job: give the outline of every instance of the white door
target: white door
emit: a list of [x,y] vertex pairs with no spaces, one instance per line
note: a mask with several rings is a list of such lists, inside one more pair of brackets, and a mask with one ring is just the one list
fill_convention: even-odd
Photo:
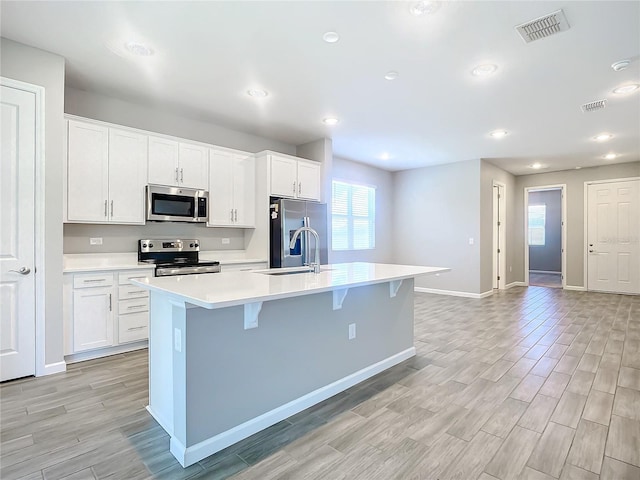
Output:
[[210,150],[211,159],[209,185],[209,224],[219,226],[233,225],[234,217],[233,207],[232,158],[231,152],[216,150]]
[[177,186],[179,182],[178,155],[178,143],[174,141],[162,138],[150,136],[148,140],[148,183],[155,184],[173,186]]
[[0,93],[1,117],[0,204],[0,381],[27,376],[35,374],[35,193],[34,189],[35,177],[36,132],[35,127],[35,94],[2,85]]
[[145,191],[147,168],[147,137],[141,134],[115,129],[109,129],[109,218],[111,222],[145,224]]
[[298,198],[301,198],[313,200],[320,200],[320,163],[302,162],[298,162],[297,172],[298,188]]
[[587,243],[588,247],[588,289],[616,293],[640,293],[640,180],[594,184],[588,185]]
[[68,166],[67,189],[68,197],[67,216],[70,221],[103,222],[108,221],[108,128],[97,125],[75,121],[68,121]]
[[297,197],[297,161],[293,159],[271,155],[270,158],[270,195],[293,198]]
[[252,156],[233,154],[233,187],[234,209],[234,220],[237,225],[251,227],[255,226],[255,158]]
[[208,181],[208,164],[209,162],[208,149],[197,145],[186,144],[180,143],[179,148],[179,185],[183,187],[206,190]]

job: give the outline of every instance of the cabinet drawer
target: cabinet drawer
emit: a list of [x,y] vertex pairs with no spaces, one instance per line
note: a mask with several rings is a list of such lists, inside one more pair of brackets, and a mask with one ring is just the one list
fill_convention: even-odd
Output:
[[145,312],[149,311],[149,301],[148,297],[143,298],[138,298],[123,300],[118,301],[118,312],[120,315],[132,313]]
[[153,276],[153,270],[141,270],[139,271],[118,273],[119,281],[119,285],[129,285],[131,279],[135,279],[144,278],[149,276]]
[[120,301],[129,299],[140,298],[144,298],[149,296],[149,292],[141,287],[134,285],[127,285],[123,286],[119,286],[119,297],[118,297]]
[[105,273],[101,274],[75,274],[73,278],[73,284],[74,288],[102,287],[107,286],[113,286],[113,274]]
[[148,337],[148,312],[143,312],[141,313],[137,313],[125,315],[120,315],[118,318],[118,342],[123,343],[147,339]]

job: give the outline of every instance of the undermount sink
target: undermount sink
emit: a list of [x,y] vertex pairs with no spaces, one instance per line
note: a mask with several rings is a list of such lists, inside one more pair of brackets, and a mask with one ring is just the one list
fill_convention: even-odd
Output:
[[[313,273],[313,267],[303,266],[305,267],[294,267],[276,268],[265,270],[256,271],[255,273],[259,273],[265,275],[272,275],[277,276],[298,274],[309,273]],[[322,267],[321,265],[321,271],[331,270],[330,268]]]

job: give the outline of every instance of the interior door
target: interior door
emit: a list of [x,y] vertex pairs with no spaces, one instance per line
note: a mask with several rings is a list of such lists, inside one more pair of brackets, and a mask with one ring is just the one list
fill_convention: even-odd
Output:
[[594,184],[588,185],[587,245],[588,251],[588,289],[600,291],[620,293],[640,293],[640,180]]
[[0,197],[1,201],[0,218],[0,381],[27,376],[35,374],[35,238],[35,147],[36,143],[35,118],[35,94],[3,85],[0,92],[1,118]]

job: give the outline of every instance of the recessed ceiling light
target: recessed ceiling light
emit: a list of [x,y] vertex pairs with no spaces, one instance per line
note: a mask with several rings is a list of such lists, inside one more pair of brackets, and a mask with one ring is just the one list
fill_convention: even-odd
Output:
[[150,56],[154,54],[154,52],[151,48],[144,44],[139,42],[134,41],[130,41],[125,44],[125,48],[131,53],[138,56]]
[[391,158],[389,153],[388,152],[384,152],[380,155],[380,159],[385,160],[389,160]]
[[501,138],[505,137],[508,133],[506,130],[497,130],[490,132],[490,134],[489,135],[494,138]]
[[332,126],[333,125],[337,125],[335,124],[339,123],[339,119],[335,117],[327,117],[322,120],[324,124]]
[[613,91],[614,94],[626,94],[631,93],[637,90],[640,88],[640,84],[628,84],[615,88]]
[[433,0],[431,1],[427,0],[423,0],[413,3],[410,7],[410,12],[412,15],[417,17],[426,15],[430,15],[436,12],[441,7],[441,2]]
[[268,96],[268,92],[266,90],[258,89],[250,89],[245,93],[250,96],[256,98],[263,98]]
[[574,168],[577,170],[578,170],[582,168],[583,167],[578,166]]
[[607,160],[612,160],[616,158],[618,156],[614,153],[609,153],[603,156]]
[[531,165],[530,164],[530,168],[535,169],[540,169],[544,166],[543,165],[537,162]]
[[629,60],[621,60],[623,61],[619,61],[612,64],[611,67],[614,71],[620,71],[625,69],[630,65],[631,61]]
[[603,134],[599,134],[592,138],[596,141],[601,142],[602,142],[610,140],[612,137],[613,139],[613,135],[608,133],[601,133]]
[[395,80],[398,76],[399,75],[398,72],[394,71],[390,71],[385,74],[384,78],[388,80]]
[[340,38],[339,34],[336,32],[332,31],[328,31],[323,34],[323,40],[328,43],[337,43]]
[[475,67],[472,71],[472,75],[481,77],[488,76],[494,73],[497,69],[497,65],[493,64],[483,64]]

